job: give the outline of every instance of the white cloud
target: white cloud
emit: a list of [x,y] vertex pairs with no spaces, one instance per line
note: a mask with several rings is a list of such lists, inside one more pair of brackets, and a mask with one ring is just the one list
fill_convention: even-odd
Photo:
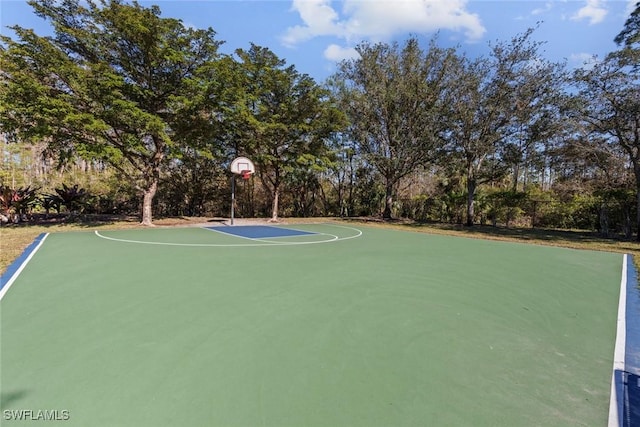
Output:
[[386,39],[398,33],[426,33],[444,29],[461,32],[470,40],[479,40],[486,31],[478,15],[466,11],[467,0],[403,0],[387,1],[343,0],[341,15],[331,5],[331,0],[293,0],[292,9],[298,12],[304,24],[288,28],[282,38],[284,44],[292,46],[318,36],[333,36],[341,38],[349,42],[364,39],[377,40]]
[[590,70],[602,61],[598,56],[591,53],[575,53],[569,56],[569,64],[574,68],[582,68],[586,70]]
[[590,24],[596,24],[602,22],[609,11],[604,7],[602,0],[587,0],[585,5],[576,12],[572,17],[573,20],[579,20],[588,19]]
[[573,53],[575,54],[571,54],[569,58],[572,62],[581,63],[591,62],[594,58],[593,54],[585,53]]
[[335,44],[331,44],[324,50],[324,56],[327,60],[338,62],[344,60],[353,59],[359,57],[359,55],[355,48],[349,47],[342,47]]
[[552,10],[553,6],[553,2],[549,1],[547,1],[544,6],[544,7],[537,8],[531,11],[531,15],[539,15],[544,14]]
[[340,35],[344,32],[341,28],[341,24],[337,22],[338,18],[338,13],[330,6],[330,0],[293,0],[292,5],[292,10],[297,11],[305,25],[298,25],[288,28],[282,40],[285,45],[292,46],[296,44],[318,36],[335,35]]

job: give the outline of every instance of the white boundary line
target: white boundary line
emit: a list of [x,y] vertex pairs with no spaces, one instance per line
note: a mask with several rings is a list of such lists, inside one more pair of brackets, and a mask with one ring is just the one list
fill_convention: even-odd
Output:
[[[621,372],[624,376],[625,368],[626,334],[626,304],[627,282],[628,255],[626,253],[623,258],[622,272],[618,310],[616,340],[615,345],[611,386],[608,427],[621,427],[623,424],[622,412],[623,408],[624,388],[621,390],[617,387],[616,380],[616,371]],[[622,392],[623,396],[618,396],[619,392]]]
[[9,279],[0,290],[0,302],[4,296],[31,259],[42,245],[46,239],[49,235],[49,233],[45,233],[45,234],[37,245],[29,254],[12,276]]
[[[254,239],[246,237],[233,235],[232,236],[248,240],[257,243],[221,244],[191,243],[155,242],[115,238],[100,234],[98,230],[94,231],[95,235],[101,238],[108,240],[129,243],[156,245],[190,247],[250,247],[273,246],[287,246],[306,245],[328,243],[352,239],[359,237],[363,234],[361,230],[355,228],[335,225],[331,224],[321,224],[324,225],[348,229],[356,232],[354,236],[340,237],[332,234],[324,233],[315,233],[315,234],[331,237],[325,240],[298,242],[281,242],[262,239]],[[200,227],[212,231],[216,231],[214,228]],[[221,234],[225,232],[217,231],[217,232]],[[228,235],[229,233],[224,233]]]

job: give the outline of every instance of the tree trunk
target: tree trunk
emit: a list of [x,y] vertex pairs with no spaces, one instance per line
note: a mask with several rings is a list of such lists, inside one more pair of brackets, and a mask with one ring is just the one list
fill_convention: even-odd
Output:
[[631,215],[630,211],[631,209],[630,205],[625,204],[623,208],[623,232],[626,240],[631,240],[632,236]]
[[599,213],[600,234],[607,239],[609,236],[609,215],[608,208],[606,202],[602,202],[600,206]]
[[467,179],[467,189],[468,195],[467,193],[466,226],[473,226],[474,216],[475,215],[474,208],[475,193],[477,184],[475,180],[469,177]]
[[393,194],[393,184],[388,179],[386,183],[385,196],[385,208],[383,214],[383,219],[391,219],[392,217]]
[[640,243],[640,182],[637,177],[636,180],[636,221],[637,241],[639,241]]
[[275,223],[278,219],[278,213],[279,193],[279,188],[275,186],[273,194],[272,213],[270,221]]
[[514,166],[513,175],[513,186],[512,188],[513,192],[517,192],[519,180],[520,166],[519,164],[515,164]]
[[152,203],[154,198],[157,191],[157,187],[158,181],[155,177],[150,182],[147,188],[144,189],[143,194],[142,217],[141,224],[143,225],[152,226]]

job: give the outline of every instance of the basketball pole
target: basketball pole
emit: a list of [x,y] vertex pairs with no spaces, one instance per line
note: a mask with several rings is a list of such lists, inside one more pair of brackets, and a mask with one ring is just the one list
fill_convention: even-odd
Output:
[[240,173],[243,177],[243,179],[248,179],[253,172],[255,172],[255,167],[252,161],[245,157],[236,157],[231,163],[229,168],[232,173],[231,182],[231,206],[230,225],[234,225],[235,194],[235,176]]
[[232,174],[231,183],[231,210],[230,225],[234,225],[234,215],[235,195],[235,173]]

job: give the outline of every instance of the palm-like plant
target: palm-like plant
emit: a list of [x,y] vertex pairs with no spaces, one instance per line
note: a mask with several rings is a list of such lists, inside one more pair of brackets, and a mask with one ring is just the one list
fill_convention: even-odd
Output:
[[55,191],[58,194],[53,196],[54,199],[51,203],[57,203],[64,206],[72,213],[77,213],[82,212],[89,202],[90,194],[84,189],[79,187],[77,184],[70,187],[63,183],[61,188],[56,188]]
[[55,209],[58,214],[60,213],[62,201],[57,194],[44,194],[40,199],[40,206],[45,209],[45,214],[48,216],[51,210],[51,209]]
[[0,185],[0,212],[2,216],[2,222],[9,222],[7,221],[17,222],[22,221],[32,207],[38,202],[37,193],[38,189],[30,186],[14,189],[7,186]]

